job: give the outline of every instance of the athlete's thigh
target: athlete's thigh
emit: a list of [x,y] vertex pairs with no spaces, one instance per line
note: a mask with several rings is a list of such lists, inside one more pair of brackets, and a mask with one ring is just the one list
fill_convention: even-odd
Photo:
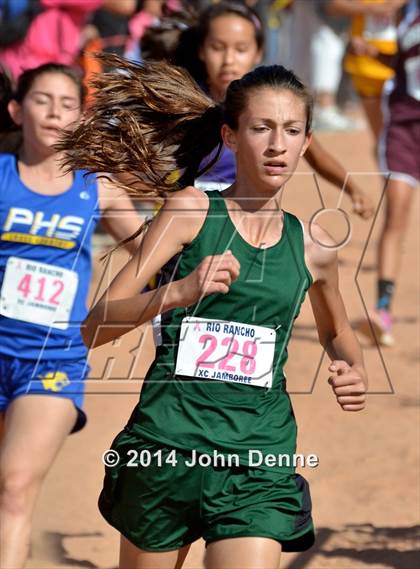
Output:
[[404,226],[408,219],[415,190],[413,186],[401,179],[391,179],[388,182],[386,190],[387,214],[388,219],[400,225]]
[[28,474],[35,476],[44,476],[73,426],[77,416],[76,410],[71,400],[54,396],[34,395],[25,395],[17,398],[8,407],[4,417],[4,430],[2,442],[0,449],[0,472],[25,470]]
[[120,549],[120,556],[119,569],[181,569],[184,561],[191,545],[187,545],[179,549],[165,552],[152,552],[141,550],[134,545],[123,536],[121,536]]
[[280,543],[273,539],[260,537],[237,537],[239,538],[225,539],[216,541],[209,544],[206,549],[205,564],[206,569],[278,569],[280,564],[281,548]]

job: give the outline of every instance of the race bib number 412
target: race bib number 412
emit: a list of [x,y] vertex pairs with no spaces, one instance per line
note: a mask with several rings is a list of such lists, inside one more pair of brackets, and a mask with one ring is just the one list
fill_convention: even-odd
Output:
[[73,271],[56,266],[16,257],[10,257],[7,263],[0,298],[0,314],[9,318],[60,329],[67,329],[69,324],[72,309],[78,286],[78,275]]
[[234,322],[220,321],[202,318],[185,317],[181,325],[180,338],[176,364],[175,374],[205,379],[210,379],[259,387],[271,388],[273,377],[273,365],[275,346],[276,332],[270,328]]

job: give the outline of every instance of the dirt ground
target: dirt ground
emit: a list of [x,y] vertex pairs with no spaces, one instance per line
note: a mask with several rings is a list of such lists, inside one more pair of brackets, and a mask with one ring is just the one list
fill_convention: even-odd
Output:
[[[317,544],[306,554],[283,554],[282,569],[413,569],[420,567],[419,532],[420,527],[419,410],[419,195],[417,191],[403,256],[402,269],[394,304],[396,348],[379,350],[365,343],[365,355],[370,384],[366,411],[357,414],[345,413],[340,410],[327,383],[327,358],[320,364],[323,352],[318,344],[310,307],[306,301],[295,327],[287,368],[288,382],[299,427],[299,452],[319,455],[319,467],[305,468],[302,474],[310,481],[317,534]],[[86,400],[88,426],[80,433],[69,437],[46,481],[35,515],[30,569],[117,568],[119,535],[100,517],[96,504],[103,477],[102,453],[108,448],[114,436],[124,425],[138,398],[142,378],[153,356],[150,328],[130,332],[117,346],[105,346],[91,353],[92,370]],[[340,271],[341,287],[350,319],[355,325],[364,314],[364,306],[372,307],[375,294],[375,250],[383,210],[381,206],[376,220],[365,222],[351,215],[352,238],[340,252]],[[365,131],[324,135],[320,138],[379,205],[383,183],[375,170],[371,139]],[[301,163],[300,172],[287,186],[284,207],[306,220],[323,205],[306,163]],[[345,236],[346,227],[341,213],[331,211],[320,218],[336,237]],[[324,207],[336,210],[340,193],[325,182],[319,181]],[[195,542],[184,565],[186,569],[202,568],[203,542]],[[349,200],[344,198],[342,207],[350,212]],[[102,270],[97,264],[95,274],[97,283]]]

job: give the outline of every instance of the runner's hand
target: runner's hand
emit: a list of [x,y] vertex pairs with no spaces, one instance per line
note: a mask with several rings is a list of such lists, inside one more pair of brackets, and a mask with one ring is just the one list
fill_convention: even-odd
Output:
[[348,53],[359,56],[365,56],[373,58],[377,58],[379,54],[379,50],[374,46],[368,42],[364,38],[356,36],[351,39],[347,48]]
[[334,360],[330,365],[328,369],[332,372],[328,380],[337,398],[337,401],[344,411],[357,411],[362,410],[365,406],[366,385],[360,372],[353,368],[344,361],[340,360]]
[[352,202],[352,206],[353,212],[359,215],[363,219],[368,219],[372,217],[374,213],[374,207],[372,201],[363,191],[359,190],[354,192],[349,196]]
[[224,254],[205,257],[193,272],[183,279],[172,284],[179,286],[180,302],[180,306],[189,306],[196,303],[202,298],[211,294],[219,293],[226,294],[229,292],[230,284],[238,278],[240,270],[240,263],[228,249]]

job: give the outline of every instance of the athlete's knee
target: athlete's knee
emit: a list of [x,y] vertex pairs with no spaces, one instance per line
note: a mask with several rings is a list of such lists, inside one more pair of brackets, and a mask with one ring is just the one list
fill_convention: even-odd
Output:
[[407,217],[405,213],[401,211],[397,212],[389,212],[388,210],[385,220],[385,231],[389,233],[395,234],[395,236],[402,236],[406,228],[407,224]]
[[42,482],[43,477],[29,469],[22,467],[10,468],[0,473],[0,511],[13,515],[24,515],[32,509],[33,501]]

